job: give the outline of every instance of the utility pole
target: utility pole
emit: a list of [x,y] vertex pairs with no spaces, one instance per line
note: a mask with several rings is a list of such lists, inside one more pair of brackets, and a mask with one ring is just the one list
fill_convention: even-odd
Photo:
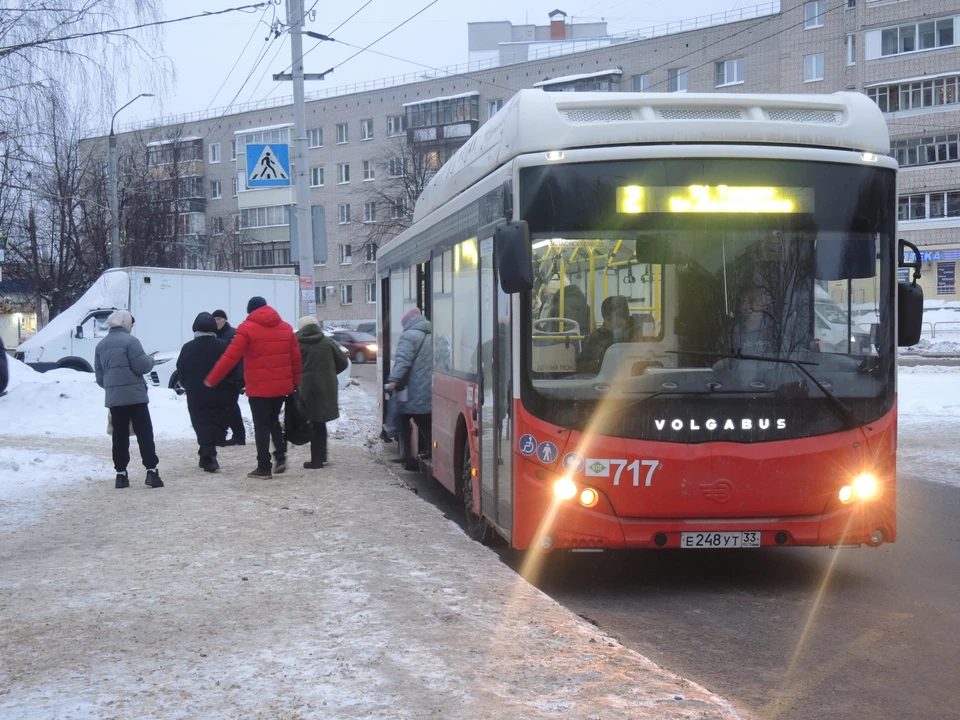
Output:
[[109,169],[111,224],[111,267],[116,268],[120,267],[119,217],[118,202],[118,195],[117,139],[114,130],[114,122],[117,115],[123,110],[141,97],[154,97],[153,93],[141,93],[116,111],[112,116],[111,121],[108,145],[109,151]]
[[308,163],[308,142],[306,125],[302,28],[304,17],[304,0],[287,0],[288,23],[290,28],[292,59],[292,76],[294,100],[294,154],[292,171],[295,183],[296,211],[299,252],[300,316],[316,315],[315,284],[315,270]]

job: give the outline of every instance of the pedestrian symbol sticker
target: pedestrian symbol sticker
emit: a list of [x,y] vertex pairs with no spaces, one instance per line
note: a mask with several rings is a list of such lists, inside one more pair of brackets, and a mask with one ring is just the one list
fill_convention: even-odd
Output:
[[532,456],[537,450],[537,442],[534,436],[526,434],[519,439],[519,448],[521,453],[525,456]]
[[558,453],[557,446],[551,442],[546,441],[539,444],[537,448],[537,455],[541,462],[548,464],[553,462],[557,459]]
[[283,142],[272,144],[246,144],[247,172],[247,188],[290,186],[289,146]]
[[570,452],[564,456],[562,464],[565,471],[569,473],[574,474],[581,472],[584,469],[585,463],[583,456],[576,452]]

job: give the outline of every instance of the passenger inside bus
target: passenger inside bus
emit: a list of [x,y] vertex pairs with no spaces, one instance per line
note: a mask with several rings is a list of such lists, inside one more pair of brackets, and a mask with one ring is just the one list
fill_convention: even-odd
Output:
[[581,373],[598,374],[607,349],[616,342],[635,342],[640,340],[643,334],[640,322],[630,314],[629,302],[627,298],[619,295],[605,298],[601,305],[603,324],[587,337],[583,344],[583,348],[577,363],[577,371]]

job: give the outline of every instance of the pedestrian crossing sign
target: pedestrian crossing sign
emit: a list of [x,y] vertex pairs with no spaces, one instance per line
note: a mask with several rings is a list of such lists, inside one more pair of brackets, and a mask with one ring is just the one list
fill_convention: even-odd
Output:
[[247,188],[276,187],[287,187],[291,186],[290,175],[289,146],[285,143],[275,143],[271,144],[246,144],[247,174]]

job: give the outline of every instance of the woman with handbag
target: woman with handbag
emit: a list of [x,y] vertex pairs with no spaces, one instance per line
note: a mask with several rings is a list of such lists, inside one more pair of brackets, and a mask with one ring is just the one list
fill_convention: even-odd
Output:
[[418,308],[414,307],[404,315],[401,321],[403,329],[396,349],[394,366],[388,378],[387,391],[399,393],[400,433],[404,468],[415,472],[419,467],[411,451],[411,432],[410,421],[415,422],[418,429],[418,452],[426,456],[430,454],[432,431],[431,427],[433,354],[432,335],[432,324],[423,316]]
[[310,443],[311,459],[303,464],[304,469],[322,469],[327,461],[327,436],[326,423],[339,418],[338,391],[338,374],[347,368],[348,360],[335,342],[323,333],[316,317],[304,316],[298,322],[297,339],[299,343],[303,369],[299,392],[306,408],[311,427]]

